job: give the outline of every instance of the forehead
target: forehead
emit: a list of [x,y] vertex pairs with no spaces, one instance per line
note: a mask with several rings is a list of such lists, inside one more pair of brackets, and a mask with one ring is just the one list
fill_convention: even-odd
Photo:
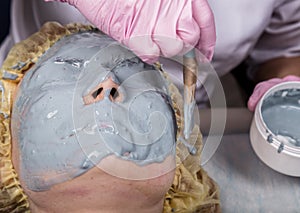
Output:
[[[112,39],[100,33],[94,32],[84,32],[75,34],[65,37],[60,40],[49,49],[45,53],[39,60],[34,69],[30,70],[25,76],[23,80],[31,83],[26,88],[38,87],[42,85],[48,85],[49,82],[59,82],[65,86],[78,81],[83,78],[84,75],[89,75],[91,81],[96,78],[102,80],[107,76],[109,72],[113,72],[117,76],[119,83],[121,83],[128,78],[136,73],[150,70],[155,71],[154,67],[144,63],[131,52]],[[88,84],[92,82],[85,82]]]

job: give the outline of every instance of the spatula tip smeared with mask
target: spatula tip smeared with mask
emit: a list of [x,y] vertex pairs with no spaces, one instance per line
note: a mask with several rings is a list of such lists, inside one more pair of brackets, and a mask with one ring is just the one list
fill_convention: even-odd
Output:
[[183,56],[183,69],[184,91],[184,137],[187,141],[189,138],[191,133],[194,126],[194,109],[196,104],[195,97],[196,85],[198,73],[198,65],[195,54],[195,50],[193,49],[192,49]]

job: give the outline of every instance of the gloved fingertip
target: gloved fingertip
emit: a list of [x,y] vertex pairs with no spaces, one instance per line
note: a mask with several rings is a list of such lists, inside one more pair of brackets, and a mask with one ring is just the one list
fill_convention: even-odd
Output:
[[152,65],[158,61],[158,57],[154,57],[144,56],[139,56],[140,59],[144,62],[148,64]]
[[249,99],[247,105],[248,105],[248,109],[253,112],[255,109],[257,104],[263,96],[270,88],[279,83],[282,82],[282,79],[276,78],[274,78],[267,81],[264,81],[257,84],[254,89],[252,94]]
[[298,76],[293,75],[289,75],[285,77],[282,79],[285,81],[300,81],[300,77]]
[[205,55],[208,60],[211,61],[213,57],[213,51]]
[[256,107],[257,103],[250,98],[249,99],[247,105],[248,109],[252,112],[254,112]]
[[133,36],[129,38],[131,39],[122,40],[121,42],[131,50],[137,56],[143,61],[146,63],[151,64],[156,63],[160,55],[160,50],[158,46],[154,43],[150,36]]
[[257,104],[262,97],[266,91],[267,89],[268,88],[264,87],[264,84],[263,83],[259,83],[254,89],[254,90],[248,101],[247,105],[249,110],[253,112],[254,111]]
[[213,57],[214,51],[214,47],[210,47],[212,48],[202,49],[200,49],[201,54],[203,54],[208,61],[211,61]]

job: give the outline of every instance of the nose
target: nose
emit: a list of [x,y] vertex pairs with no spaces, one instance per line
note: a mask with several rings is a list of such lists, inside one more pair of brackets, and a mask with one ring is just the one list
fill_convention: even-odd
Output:
[[107,98],[112,102],[121,102],[123,98],[123,96],[118,89],[119,88],[119,84],[113,81],[112,77],[109,77],[94,88],[90,93],[83,97],[83,100],[86,105],[92,104],[93,103],[98,102],[106,98]]

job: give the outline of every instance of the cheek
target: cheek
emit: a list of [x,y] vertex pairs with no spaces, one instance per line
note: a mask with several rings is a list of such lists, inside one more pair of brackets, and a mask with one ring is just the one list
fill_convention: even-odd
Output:
[[81,148],[76,140],[76,136],[73,131],[71,105],[72,107],[71,97],[67,96],[68,98],[64,97],[64,92],[62,91],[60,96],[53,94],[45,93],[33,94],[29,94],[30,91],[24,91],[21,96],[17,97],[14,109],[12,122],[13,142],[13,153],[14,163],[20,177],[28,188],[35,191],[45,190],[53,185],[77,176],[81,173],[80,167],[85,157],[84,153],[80,152]]

